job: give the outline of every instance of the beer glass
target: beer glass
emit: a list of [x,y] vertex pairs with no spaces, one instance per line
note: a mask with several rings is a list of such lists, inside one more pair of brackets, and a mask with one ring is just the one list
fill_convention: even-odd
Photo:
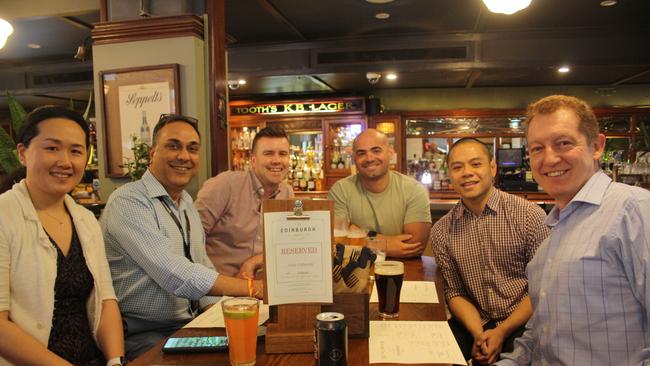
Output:
[[375,263],[386,261],[387,243],[386,239],[380,239],[375,237],[371,237],[366,240],[366,245],[376,256]]
[[335,216],[334,219],[333,235],[334,237],[334,244],[341,243],[347,245],[349,244],[347,237],[348,233],[349,223],[347,217]]
[[395,318],[399,316],[400,293],[403,281],[404,271],[403,263],[398,261],[384,261],[375,263],[375,280],[378,293],[378,308],[379,316],[384,319],[391,318]]
[[229,352],[230,364],[233,366],[250,366],[255,365],[256,359],[257,330],[259,311],[259,300],[254,298],[241,297],[223,300],[221,303],[229,345]]
[[363,246],[365,245],[366,237],[367,236],[366,231],[360,229],[357,229],[353,230],[349,230],[347,234],[348,243],[349,245],[358,246]]

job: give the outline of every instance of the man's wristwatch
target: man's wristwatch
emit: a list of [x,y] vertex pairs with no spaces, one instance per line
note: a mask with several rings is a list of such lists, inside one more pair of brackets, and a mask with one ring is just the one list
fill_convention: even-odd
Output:
[[122,357],[116,357],[111,359],[107,361],[106,366],[114,366],[116,365],[123,366],[127,364],[127,361],[125,357],[121,356]]

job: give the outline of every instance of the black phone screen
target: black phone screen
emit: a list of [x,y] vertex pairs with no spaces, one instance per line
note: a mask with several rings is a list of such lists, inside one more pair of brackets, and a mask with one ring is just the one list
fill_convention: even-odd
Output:
[[211,352],[226,351],[228,348],[228,341],[226,336],[205,336],[201,337],[173,337],[168,339],[163,347],[163,351],[169,353],[205,352]]

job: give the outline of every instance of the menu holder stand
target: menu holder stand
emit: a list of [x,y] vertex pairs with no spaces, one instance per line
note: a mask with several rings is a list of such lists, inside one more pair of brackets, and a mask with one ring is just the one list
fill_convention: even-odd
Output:
[[[313,338],[316,315],[321,312],[321,304],[315,303],[297,303],[271,306],[271,317],[267,325],[265,340],[265,353],[310,353],[314,351]],[[264,200],[263,205],[263,213],[274,212],[294,212],[287,216],[287,220],[308,220],[309,216],[303,211],[330,211],[330,223],[333,218],[333,202],[329,200]],[[265,270],[264,275],[264,298],[268,300],[266,274]],[[324,255],[331,255],[331,253],[324,253]]]

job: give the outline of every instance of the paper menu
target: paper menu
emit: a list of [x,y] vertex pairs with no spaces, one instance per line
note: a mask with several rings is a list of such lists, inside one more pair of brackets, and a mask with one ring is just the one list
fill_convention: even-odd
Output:
[[370,321],[369,356],[369,363],[396,363],[407,364],[430,363],[457,364],[466,364],[461,351],[446,321]]
[[[221,305],[220,302],[231,297],[223,296],[220,301],[216,303],[206,311],[201,314],[191,321],[191,322],[184,326],[184,328],[204,328],[225,327],[225,324]],[[263,324],[269,319],[269,306],[260,301],[259,308],[259,313],[258,326]]]
[[[438,303],[439,301],[437,294],[435,283],[430,281],[404,281],[402,285],[400,296],[400,303]],[[373,286],[372,294],[369,301],[372,303],[377,303],[378,301],[376,282]]]
[[264,212],[266,282],[267,300],[269,305],[300,303],[333,303],[332,279],[331,236],[330,211],[307,211],[308,219],[300,220],[288,220],[287,216],[292,212]]

